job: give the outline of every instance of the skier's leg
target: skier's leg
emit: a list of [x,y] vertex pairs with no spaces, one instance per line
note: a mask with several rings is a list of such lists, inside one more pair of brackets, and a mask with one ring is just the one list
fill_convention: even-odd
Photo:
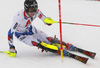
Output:
[[[47,40],[47,37],[49,37],[47,34],[42,31],[38,29],[33,26],[32,29],[33,27],[32,31],[35,32],[36,36],[35,37],[48,44],[51,44],[51,42]],[[33,34],[33,36],[34,36],[34,35]]]
[[[48,37],[47,39],[51,42],[56,46],[60,47],[60,40],[58,38],[54,38]],[[69,43],[65,43],[63,40],[63,48],[73,51],[75,47],[75,46]]]
[[44,42],[48,44],[50,44],[52,43],[45,38],[49,37],[43,32],[37,29],[33,26],[30,26],[29,29],[30,30],[26,33],[21,35],[20,34],[20,33],[16,35],[19,35],[21,36],[18,37],[15,35],[19,40],[24,42],[25,43],[29,45],[32,45],[32,41],[37,42],[35,43],[40,43],[36,40],[39,39]]
[[[19,40],[30,46],[33,46],[32,42],[35,41],[33,42],[39,43],[37,40],[37,39],[34,34],[34,38],[32,35],[27,35],[24,39],[20,40],[19,38]],[[35,47],[35,44],[34,45]]]
[[[41,49],[46,51],[46,52],[50,51],[48,52],[56,53],[60,54],[60,47],[55,46],[52,44],[48,44],[43,42],[38,39],[38,41],[41,43],[37,43],[33,41],[32,43],[34,47],[34,43],[35,44],[38,44],[36,45],[35,45],[36,47],[41,48]],[[66,56],[67,56],[67,52],[68,54],[67,50],[63,50],[63,55]]]
[[[30,45],[31,46],[35,46],[43,50],[42,51],[42,52],[44,51],[48,52],[47,51],[54,53],[56,53],[60,54],[60,47],[55,46],[51,44],[48,44],[39,40],[39,39],[35,37],[35,34],[34,37],[31,35],[29,35],[27,36],[23,39],[22,40],[18,39],[21,41],[25,43],[26,44]],[[64,51],[64,56],[66,56],[67,55],[67,51],[65,49]]]

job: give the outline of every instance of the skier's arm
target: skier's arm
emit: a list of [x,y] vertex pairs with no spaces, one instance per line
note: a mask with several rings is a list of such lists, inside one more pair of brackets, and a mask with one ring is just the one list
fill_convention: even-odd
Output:
[[46,24],[49,25],[53,24],[54,20],[52,18],[48,17],[47,17],[38,9],[37,13],[39,18]]
[[37,16],[43,21],[46,17],[38,8],[37,12]]
[[[16,18],[14,18],[13,21],[13,23],[11,27],[8,32],[8,43],[10,47],[14,46],[13,43],[13,35],[17,30],[18,32],[19,22],[18,24],[19,20]],[[16,20],[15,21],[15,19],[16,19]]]
[[[9,50],[8,49],[7,54],[11,57],[15,57],[17,52],[14,45],[13,44],[13,35],[17,30],[18,32],[18,28],[20,24],[18,22],[20,21],[16,18],[14,18],[13,21],[13,23],[11,27],[8,32],[8,38]],[[15,19],[16,19],[16,20],[15,21]]]
[[10,47],[13,46],[14,46],[13,43],[13,32],[11,32],[11,28],[8,32],[8,42]]
[[7,52],[7,54],[11,57],[15,57],[17,52],[15,49],[15,46],[13,44],[13,31],[12,33],[11,28],[8,32],[8,37],[9,49]]

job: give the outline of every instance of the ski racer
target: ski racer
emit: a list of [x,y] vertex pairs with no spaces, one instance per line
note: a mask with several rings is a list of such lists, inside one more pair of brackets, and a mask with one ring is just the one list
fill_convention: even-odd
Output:
[[[47,17],[42,13],[40,9],[38,9],[38,4],[36,0],[25,0],[24,5],[24,9],[20,11],[14,16],[13,23],[9,31],[8,32],[8,39],[9,47],[10,47],[8,51],[7,51],[9,56],[14,57],[16,56],[17,50],[16,50],[14,45],[13,42],[13,34],[14,34],[16,38],[17,36],[17,39],[25,43],[26,44],[30,45],[31,46],[35,46],[42,49],[42,53],[45,49],[46,53],[48,51],[55,53],[59,53],[60,55],[60,48],[59,43],[60,45],[60,40],[59,40],[56,38],[52,38],[47,35],[42,31],[33,26],[32,23],[36,17],[40,18],[46,25],[52,25],[51,23],[55,21],[51,18]],[[69,50],[74,50],[74,46],[71,44],[63,42],[64,47]],[[67,51],[65,49],[64,51],[64,55],[67,55]]]

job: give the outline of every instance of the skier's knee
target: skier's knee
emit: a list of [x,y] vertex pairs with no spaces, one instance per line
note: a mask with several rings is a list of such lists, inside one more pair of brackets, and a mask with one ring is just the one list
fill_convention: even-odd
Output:
[[47,37],[47,40],[52,43],[56,43],[60,44],[60,40],[57,39],[59,38]]

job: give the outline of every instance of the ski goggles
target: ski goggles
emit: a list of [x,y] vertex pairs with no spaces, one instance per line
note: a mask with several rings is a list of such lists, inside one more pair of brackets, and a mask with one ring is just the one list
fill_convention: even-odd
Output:
[[38,10],[35,8],[29,8],[29,12],[36,12]]

